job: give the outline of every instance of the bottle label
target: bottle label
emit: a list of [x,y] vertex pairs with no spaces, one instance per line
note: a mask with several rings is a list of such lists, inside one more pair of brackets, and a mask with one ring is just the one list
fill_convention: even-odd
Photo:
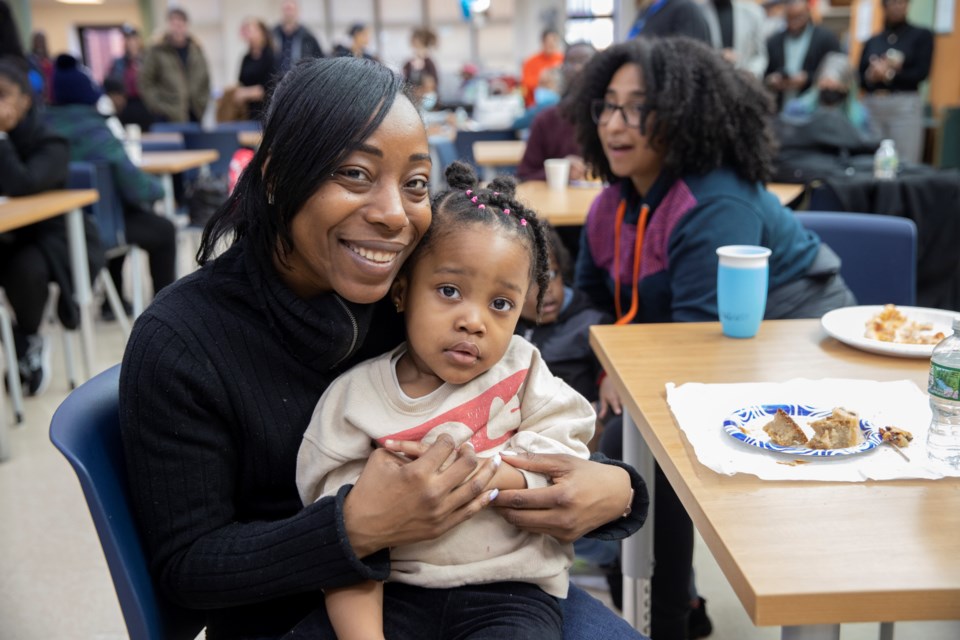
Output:
[[960,369],[946,366],[931,362],[928,384],[928,390],[929,394],[943,399],[952,400],[960,400]]

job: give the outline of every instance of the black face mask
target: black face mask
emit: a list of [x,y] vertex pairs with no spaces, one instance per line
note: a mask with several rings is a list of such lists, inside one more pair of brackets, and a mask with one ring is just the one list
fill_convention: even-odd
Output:
[[847,97],[847,92],[834,89],[825,89],[819,91],[819,103],[825,106],[835,106],[843,102]]

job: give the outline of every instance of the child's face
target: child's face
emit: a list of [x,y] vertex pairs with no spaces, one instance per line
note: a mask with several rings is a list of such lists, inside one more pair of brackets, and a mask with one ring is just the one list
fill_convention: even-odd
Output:
[[537,315],[537,296],[538,288],[536,284],[532,284],[522,307],[521,317],[527,321],[544,325],[556,322],[560,313],[564,297],[564,285],[562,276],[559,270],[559,266],[555,258],[551,254],[549,265],[551,277],[543,298],[539,321]]
[[521,239],[491,230],[488,226],[474,223],[441,238],[424,254],[418,257],[410,273],[398,277],[393,297],[405,315],[409,357],[420,378],[436,378],[434,387],[446,382],[456,384],[466,383],[490,369],[502,358],[513,335],[530,282],[530,257],[528,248]]

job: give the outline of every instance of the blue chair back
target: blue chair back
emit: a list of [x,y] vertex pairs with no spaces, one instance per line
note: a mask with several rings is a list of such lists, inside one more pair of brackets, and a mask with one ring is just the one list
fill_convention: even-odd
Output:
[[151,125],[150,132],[159,133],[172,133],[201,132],[202,128],[200,123],[192,122],[156,122]]
[[151,579],[146,558],[132,514],[127,486],[127,475],[120,434],[119,415],[119,381],[120,365],[116,365],[85,383],[71,393],[55,412],[51,422],[50,439],[71,464],[78,477],[99,537],[115,587],[129,635],[132,640],[193,640],[204,626],[199,612],[180,608],[160,596]]
[[85,213],[93,217],[98,228],[103,249],[107,251],[126,244],[123,206],[118,192],[113,182],[109,165],[101,162],[94,163],[88,162],[73,161],[69,163],[67,189],[96,189],[99,193],[99,201],[84,208]]
[[[482,141],[516,140],[516,132],[512,129],[504,130],[491,130],[469,131],[462,130],[458,131],[454,144],[456,149],[457,159],[471,164],[479,171],[473,152],[473,142],[484,140]],[[510,173],[505,167],[501,167],[501,172]]]
[[874,214],[808,211],[795,214],[805,228],[815,231],[842,259],[841,274],[860,304],[869,305],[885,304],[912,305],[916,304],[917,232],[916,225],[910,219]]
[[229,165],[233,155],[240,147],[236,131],[207,131],[205,132],[184,132],[183,136],[185,149],[216,149],[219,153],[219,160],[210,164],[210,171],[214,176],[223,177],[227,175],[229,170]]
[[142,152],[165,151],[177,151],[185,149],[184,141],[180,140],[144,140],[141,142]]
[[215,125],[214,131],[230,131],[234,132],[249,131],[261,131],[261,122],[254,120],[243,120],[241,121],[232,121],[220,122]]

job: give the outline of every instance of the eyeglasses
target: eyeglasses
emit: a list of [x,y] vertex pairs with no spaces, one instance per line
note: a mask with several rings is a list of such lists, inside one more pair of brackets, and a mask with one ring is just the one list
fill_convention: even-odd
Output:
[[594,122],[600,125],[607,125],[611,120],[615,112],[619,111],[621,116],[626,124],[631,127],[640,127],[642,115],[646,104],[638,100],[619,105],[608,101],[604,99],[596,99],[591,102],[591,115]]

